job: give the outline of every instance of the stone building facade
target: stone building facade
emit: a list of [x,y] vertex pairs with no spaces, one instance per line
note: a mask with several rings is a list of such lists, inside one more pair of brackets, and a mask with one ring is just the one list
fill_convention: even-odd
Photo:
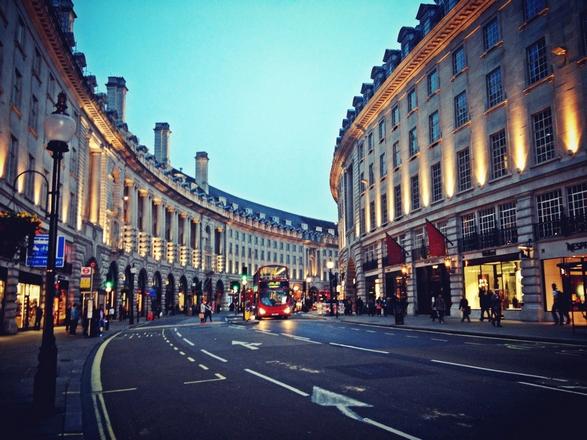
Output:
[[[97,78],[87,74],[84,54],[75,51],[73,3],[69,0],[9,0],[0,3],[0,210],[38,214],[45,232],[48,227],[45,212],[49,186],[43,177],[51,174],[52,159],[47,151],[43,125],[44,116],[53,111],[57,95],[62,90],[66,93],[69,113],[77,122],[77,131],[65,156],[61,173],[61,197],[59,233],[65,239],[63,267],[58,269],[58,291],[54,306],[56,324],[63,324],[66,308],[74,303],[104,307],[125,315],[132,303],[134,312],[143,316],[150,311],[189,311],[190,305],[205,298],[225,306],[230,301],[229,286],[238,281],[244,266],[249,276],[262,264],[287,264],[295,288],[302,289],[307,278],[318,289],[328,285],[326,261],[337,259],[337,228],[334,223],[300,216],[236,197],[210,185],[207,178],[208,156],[204,151],[196,154],[196,176],[190,176],[169,164],[169,123],[156,123],[154,144],[157,155],[152,154],[129,129],[125,120],[127,85],[123,77],[112,76],[108,80],[106,93],[96,93]],[[4,333],[13,333],[31,324],[35,308],[44,303],[44,269],[27,266],[26,249],[22,248],[13,258],[0,257],[0,327]],[[82,266],[91,268],[90,287],[80,284]]]
[[430,314],[432,297],[442,295],[451,305],[451,313],[458,313],[459,300],[464,296],[477,314],[480,308],[480,294],[492,290],[501,295],[506,317],[534,321],[549,320],[552,306],[551,284],[556,283],[577,306],[585,301],[587,245],[587,160],[584,137],[587,76],[587,10],[585,2],[534,0],[437,0],[435,4],[419,5],[416,27],[402,27],[398,35],[399,49],[386,49],[382,65],[373,67],[370,84],[365,82],[342,123],[331,168],[330,187],[339,211],[339,271],[344,275],[343,289],[347,295],[368,298],[397,296],[407,299],[409,313]]

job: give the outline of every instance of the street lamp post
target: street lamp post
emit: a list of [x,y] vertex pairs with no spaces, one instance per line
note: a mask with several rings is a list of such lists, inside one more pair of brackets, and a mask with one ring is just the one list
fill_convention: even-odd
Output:
[[55,260],[58,226],[58,216],[60,192],[60,179],[61,163],[64,153],[69,152],[68,143],[74,135],[76,128],[76,123],[66,112],[67,106],[65,93],[61,92],[58,96],[55,112],[47,117],[44,124],[45,133],[48,140],[47,150],[52,153],[53,165],[51,192],[51,201],[49,217],[49,232],[45,298],[45,315],[41,346],[39,351],[37,371],[34,378],[33,391],[33,403],[36,410],[43,413],[49,413],[54,410],[55,402],[57,362],[57,348],[53,328],[53,304],[55,293]]
[[333,275],[332,270],[334,267],[334,262],[330,259],[326,264],[327,267],[329,271],[329,281],[330,303],[330,316],[334,316],[334,312],[333,283]]
[[[130,276],[128,290],[129,288],[129,325],[133,325],[134,323],[134,293],[135,295],[134,288],[134,282],[135,274],[137,273],[137,269],[133,265],[130,269]],[[137,318],[138,320],[138,315]]]
[[246,278],[242,280],[242,298],[241,305],[243,316],[243,320],[246,320],[246,288],[247,282]]
[[312,280],[312,278],[311,277],[307,277],[306,280],[306,289],[304,301],[303,305],[306,309],[307,312],[307,305],[308,297],[310,289],[310,284]]

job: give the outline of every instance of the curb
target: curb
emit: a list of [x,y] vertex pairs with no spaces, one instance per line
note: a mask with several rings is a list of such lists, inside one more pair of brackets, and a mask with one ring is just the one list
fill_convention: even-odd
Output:
[[495,339],[504,339],[504,338],[516,340],[553,343],[562,344],[567,344],[579,346],[587,346],[587,341],[577,340],[562,338],[554,338],[531,336],[515,335],[506,333],[502,334],[495,334],[472,331],[467,331],[447,329],[423,327],[418,326],[372,323],[362,323],[348,320],[340,319],[339,322],[351,323],[357,325],[372,326],[384,328],[391,328],[413,330],[424,331],[460,335],[476,336]]

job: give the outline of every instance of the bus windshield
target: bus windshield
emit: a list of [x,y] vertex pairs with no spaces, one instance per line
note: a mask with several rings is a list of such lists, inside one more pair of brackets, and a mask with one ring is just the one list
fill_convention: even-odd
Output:
[[288,303],[288,296],[289,298],[288,290],[276,289],[272,289],[265,287],[260,289],[259,295],[259,299],[260,303],[266,306],[271,307],[275,306],[284,305]]

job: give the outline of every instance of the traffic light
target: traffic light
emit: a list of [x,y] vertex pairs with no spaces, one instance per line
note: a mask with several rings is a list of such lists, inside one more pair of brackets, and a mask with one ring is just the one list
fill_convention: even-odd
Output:
[[107,280],[105,283],[105,288],[106,292],[110,292],[112,290],[113,286],[113,282],[111,280]]
[[237,293],[239,290],[239,282],[237,281],[232,281],[231,280],[230,289],[233,293]]
[[241,282],[243,282],[243,283],[247,281],[247,277],[246,273],[244,274],[242,274],[241,277]]

